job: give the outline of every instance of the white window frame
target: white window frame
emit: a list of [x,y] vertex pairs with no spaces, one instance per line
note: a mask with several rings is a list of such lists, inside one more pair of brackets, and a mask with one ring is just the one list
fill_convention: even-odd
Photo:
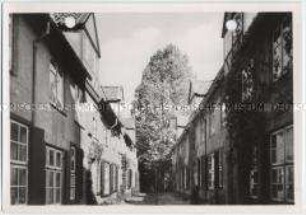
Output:
[[[46,197],[45,195],[46,204],[61,204],[62,202],[63,182],[63,173],[64,175],[63,168],[63,153],[62,151],[49,146],[47,146],[46,149],[46,180],[46,188],[45,186],[46,192]],[[51,189],[53,193],[53,198],[51,202],[48,202],[48,194],[47,190],[50,189]],[[54,154],[54,163],[52,166],[50,163],[49,157],[50,159],[49,153],[52,151]],[[53,185],[49,186],[48,182],[49,178],[48,177],[51,172],[53,173]],[[60,190],[59,195],[60,199],[59,202],[56,202],[56,189],[58,189]],[[58,172],[60,175],[60,186],[57,186],[56,183],[56,179]],[[57,165],[57,155],[60,154],[60,165]]]
[[[270,156],[272,155],[271,152],[272,151],[271,147],[272,141],[273,136],[278,135],[276,134],[282,133],[283,137],[283,145],[280,147],[283,147],[283,160],[281,160],[281,162],[272,163],[272,161],[270,161],[271,165],[270,175],[271,179],[270,183],[271,185],[271,199],[275,201],[278,201],[293,202],[293,199],[288,199],[287,196],[287,190],[288,186],[287,179],[289,177],[287,172],[287,168],[292,166],[293,168],[293,160],[287,160],[287,147],[289,143],[288,136],[289,130],[292,130],[292,149],[293,147],[293,142],[294,144],[293,137],[293,126],[291,125],[282,128],[272,133],[270,137]],[[275,197],[272,196],[273,191],[272,186],[277,186],[282,187],[282,196],[280,193],[279,196]],[[277,181],[272,181],[272,177],[274,169],[280,172],[282,172],[279,179],[277,176]],[[276,150],[276,155],[277,153],[277,142],[276,145],[276,149],[272,150]]]
[[[25,179],[26,180],[25,185],[20,185],[19,182],[19,176],[17,176],[17,183],[16,185],[12,185],[11,182],[12,182],[12,178],[11,178],[10,187],[11,189],[10,190],[11,192],[13,188],[25,188],[25,201],[24,203],[20,203],[19,201],[19,197],[16,204],[27,204],[28,200],[28,155],[29,135],[29,130],[28,126],[25,125],[14,120],[11,120],[10,123],[10,127],[12,124],[16,124],[18,127],[18,139],[16,140],[12,140],[10,134],[10,148],[12,144],[12,143],[17,144],[18,148],[21,146],[26,146],[26,153],[25,157],[26,159],[25,161],[17,160],[13,160],[10,154],[10,165],[11,163],[10,169],[11,173],[13,172],[11,171],[14,169],[24,169],[26,170],[26,174]],[[20,139],[20,131],[21,127],[26,129],[26,143],[21,142]],[[19,149],[17,149],[18,156],[16,157],[19,157]],[[12,176],[14,175],[10,174],[10,177],[14,177]],[[19,195],[19,190],[17,193],[18,197]]]

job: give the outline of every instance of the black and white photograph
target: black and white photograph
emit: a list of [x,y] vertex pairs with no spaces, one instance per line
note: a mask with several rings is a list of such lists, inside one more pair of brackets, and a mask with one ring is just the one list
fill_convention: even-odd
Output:
[[295,205],[296,201],[296,149],[294,114],[294,70],[300,65],[295,65],[295,36],[293,27],[298,18],[292,9],[275,11],[259,10],[253,11],[236,8],[212,11],[164,10],[161,5],[160,10],[146,11],[104,11],[54,10],[47,9],[33,12],[11,12],[7,14],[7,47],[3,50],[6,54],[5,82],[8,87],[7,119],[4,123],[8,136],[3,164],[7,167],[3,174],[8,174],[5,189],[10,207],[27,206],[75,205],[108,207],[113,206],[174,206],[279,205]]

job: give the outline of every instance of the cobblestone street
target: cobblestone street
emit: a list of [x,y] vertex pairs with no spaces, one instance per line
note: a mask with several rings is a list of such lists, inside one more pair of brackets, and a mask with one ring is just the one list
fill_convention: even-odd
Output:
[[141,204],[150,205],[177,205],[190,204],[189,200],[186,200],[182,197],[177,194],[168,192],[170,193],[153,194],[140,194],[136,196],[131,197],[127,199],[126,199],[125,203],[128,204],[138,204],[143,205]]

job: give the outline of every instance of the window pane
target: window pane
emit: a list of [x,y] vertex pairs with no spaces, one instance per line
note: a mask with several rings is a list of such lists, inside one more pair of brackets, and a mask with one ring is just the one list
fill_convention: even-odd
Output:
[[75,188],[70,188],[70,200],[74,200],[75,198]]
[[289,128],[287,132],[286,145],[286,160],[289,161],[293,161],[293,130],[291,127],[290,130]]
[[287,191],[287,197],[289,200],[293,200],[294,198],[294,188],[293,184],[289,184],[287,187],[286,193]]
[[61,173],[57,172],[56,175],[56,187],[60,187],[61,185]]
[[21,187],[20,189],[19,187],[19,203],[21,204],[25,204],[26,202],[26,188],[25,187]]
[[57,87],[56,78],[56,70],[53,64],[51,62],[50,66],[49,71],[50,69],[50,83],[51,99],[50,97],[51,101],[52,102],[56,104]]
[[15,123],[11,122],[11,140],[18,141],[18,136],[19,126]]
[[282,168],[278,168],[278,175],[277,182],[279,183],[283,183],[284,179],[283,181],[284,174],[283,176],[283,168],[281,167]]
[[294,175],[293,166],[288,166],[287,169],[287,181],[288,183],[292,183],[295,181],[293,179]]
[[15,188],[11,188],[11,203],[12,205],[17,204],[18,204],[18,188],[14,187]]
[[272,169],[271,176],[271,182],[273,183],[277,183],[278,173],[278,169]]
[[75,169],[75,164],[74,160],[71,160],[71,170],[74,171]]
[[48,188],[47,191],[47,202],[48,204],[52,204],[54,201],[53,188]]
[[18,144],[14,142],[11,142],[11,153],[10,151],[11,155],[11,160],[18,160]]
[[254,171],[253,180],[254,178],[254,183],[258,183],[258,172],[256,171]]
[[12,169],[11,167],[11,185],[18,185],[18,169],[13,167]]
[[277,140],[277,156],[276,154],[277,158],[277,163],[283,163],[284,161],[284,137],[283,132],[279,132],[277,135],[276,142]]
[[54,185],[54,172],[50,171],[49,170],[47,175],[48,179],[47,177],[47,183],[48,187],[53,187]]
[[60,71],[57,75],[57,99],[61,108],[63,108],[64,100],[64,83],[63,74],[61,74]]
[[54,151],[52,150],[48,150],[49,152],[49,164],[50,166],[54,166]]
[[27,173],[26,169],[20,168],[19,171],[19,185],[26,186],[27,180]]
[[58,152],[56,154],[56,165],[57,167],[61,167],[61,162],[62,164],[61,159],[61,154],[62,153]]
[[27,146],[21,145],[19,145],[19,159],[17,160],[22,161],[27,161]]
[[59,195],[61,195],[60,188],[56,188],[55,191],[55,203],[60,203],[61,196]]
[[20,126],[20,142],[25,143],[27,143],[28,142],[27,137],[27,129],[24,127]]

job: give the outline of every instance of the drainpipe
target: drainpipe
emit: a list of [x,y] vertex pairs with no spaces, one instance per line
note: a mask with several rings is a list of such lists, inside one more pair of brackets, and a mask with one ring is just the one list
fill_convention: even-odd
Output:
[[[45,31],[43,34],[34,40],[33,41],[33,68],[32,85],[32,104],[35,104],[36,102],[36,81],[37,75],[36,66],[37,48],[37,44],[50,35],[50,22],[48,21]],[[32,109],[32,127],[34,127],[36,123],[36,110]]]

